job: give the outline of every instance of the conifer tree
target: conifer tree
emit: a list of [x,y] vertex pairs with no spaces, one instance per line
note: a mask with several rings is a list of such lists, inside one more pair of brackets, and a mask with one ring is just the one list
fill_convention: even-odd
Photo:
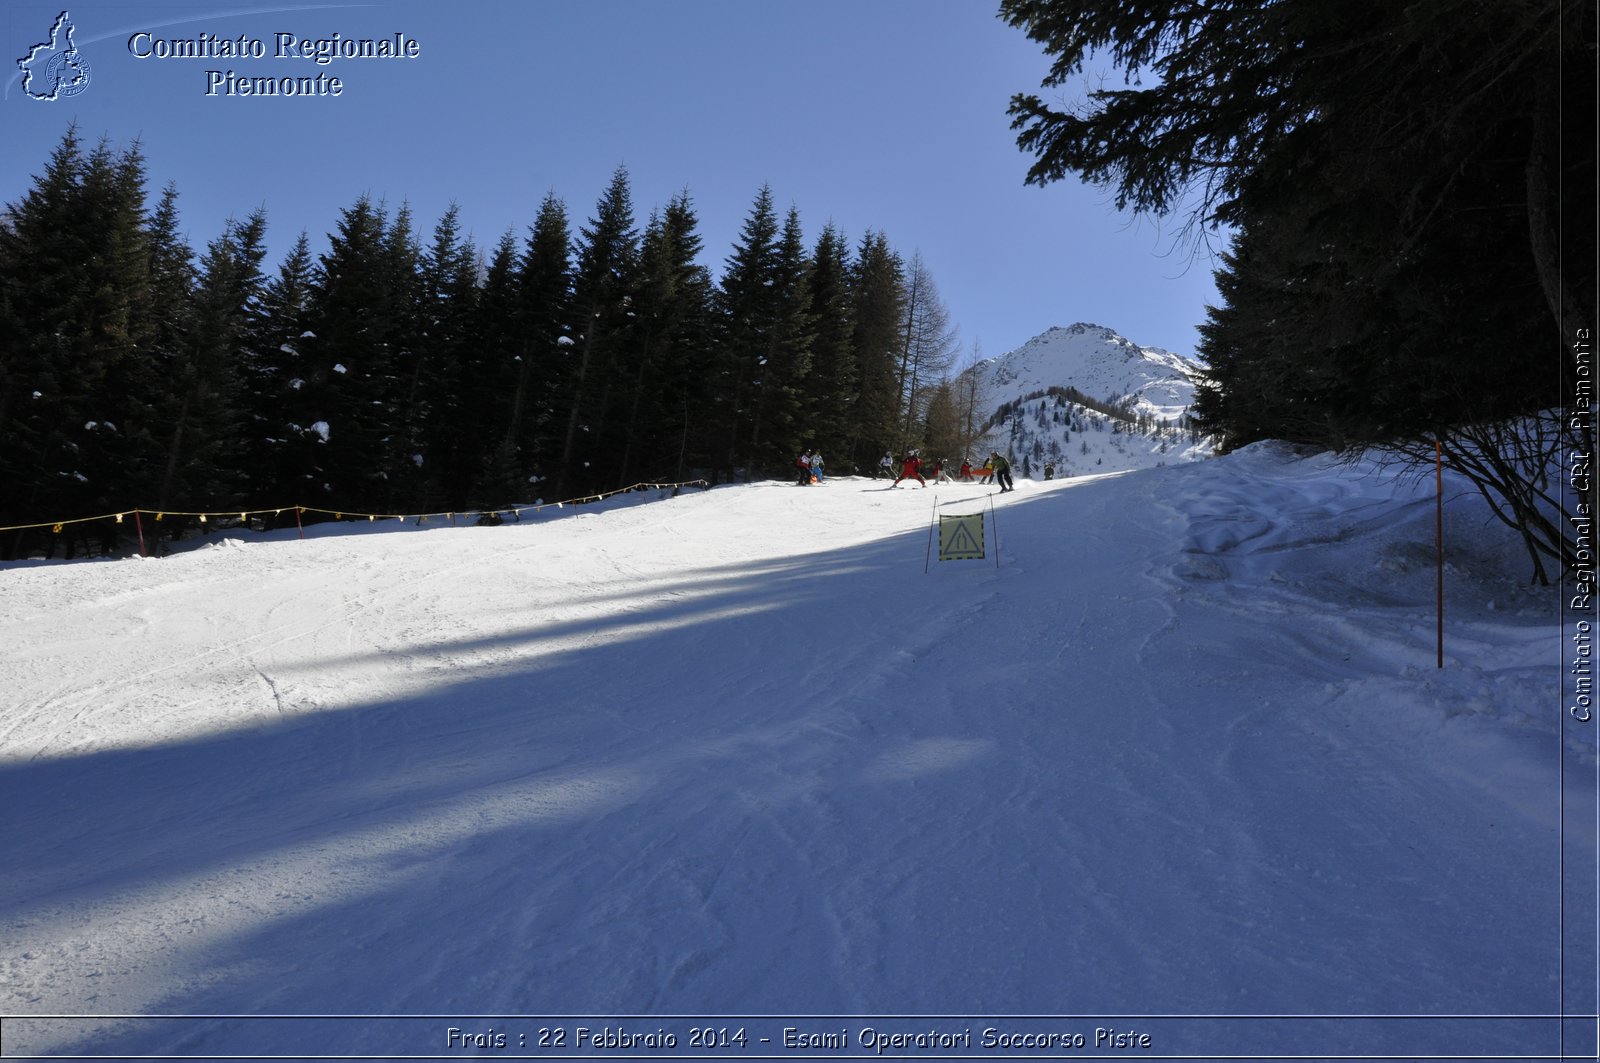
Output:
[[244,390],[250,425],[245,442],[245,464],[249,472],[246,505],[250,508],[299,505],[307,493],[306,469],[298,457],[305,433],[298,395],[306,385],[306,362],[300,350],[307,327],[314,265],[307,235],[303,230],[279,265],[277,273],[262,286],[261,307],[253,347],[244,364]]
[[424,439],[429,407],[424,397],[412,391],[410,385],[425,373],[426,354],[421,342],[424,327],[421,290],[422,251],[418,243],[409,203],[402,202],[384,236],[380,270],[385,280],[377,315],[384,331],[378,368],[387,372],[375,379],[377,395],[370,408],[381,447],[381,462],[377,476],[383,487],[377,495],[377,508],[387,511],[425,509]]
[[127,468],[121,427],[154,405],[150,396],[127,392],[121,386],[135,360],[143,356],[157,311],[150,303],[148,234],[145,229],[144,160],[138,143],[118,154],[103,140],[86,158],[76,219],[76,245],[87,249],[85,300],[80,305],[76,349],[71,356],[71,375],[76,378],[82,415],[62,422],[74,465],[69,481],[68,513],[101,512],[120,507]]
[[394,279],[385,212],[364,195],[343,212],[316,269],[307,332],[300,347],[306,370],[299,418],[303,462],[313,481],[311,506],[339,511],[370,511],[380,509],[388,497],[386,467],[391,453],[383,405],[393,399],[390,337],[397,323],[388,316]]
[[[565,204],[552,193],[545,197],[528,237],[520,264],[521,334],[520,361],[510,409],[499,449],[504,454],[502,465],[514,467],[524,483],[543,484],[559,458],[566,421],[559,418],[558,397],[574,394],[567,382],[575,379],[577,367],[573,355],[576,344],[572,334],[572,273],[571,246]],[[541,496],[546,487],[533,488]]]
[[418,492],[408,506],[422,511],[465,508],[469,485],[480,473],[486,449],[483,427],[495,420],[494,406],[502,393],[491,379],[494,359],[486,340],[508,329],[498,318],[494,327],[485,327],[477,282],[477,252],[459,230],[459,206],[452,202],[435,226],[430,244],[420,260],[418,283],[418,334],[409,371],[401,381],[403,415],[397,419],[407,433],[411,464],[418,471]]
[[786,474],[799,447],[805,442],[808,399],[805,389],[810,374],[812,333],[807,261],[797,210],[791,207],[780,230],[773,206],[770,186],[761,187],[722,279],[720,305],[723,332],[720,339],[719,376],[722,387],[732,389],[721,397],[727,415],[726,470],[744,469],[748,476]]
[[172,365],[166,416],[166,451],[157,503],[160,508],[205,509],[236,506],[242,489],[241,455],[248,422],[242,408],[244,348],[253,333],[264,281],[260,266],[265,250],[266,216],[259,209],[242,222],[230,220],[202,257],[199,279],[192,304],[188,331]]
[[859,373],[852,335],[854,322],[850,297],[850,266],[846,241],[831,222],[824,227],[813,248],[808,276],[808,292],[813,330],[812,347],[812,373],[809,388],[811,434],[815,443],[828,454],[836,453],[843,471],[856,463],[846,449],[854,434],[851,428],[856,417],[859,398]]
[[806,417],[810,407],[808,388],[811,365],[812,326],[807,278],[808,267],[797,210],[790,208],[775,248],[771,276],[765,284],[768,305],[757,386],[751,444],[752,465],[767,474],[785,475],[801,447],[812,442]]
[[746,217],[737,242],[726,263],[717,294],[717,309],[720,327],[715,390],[719,427],[724,437],[716,464],[718,480],[744,472],[747,477],[755,472],[750,466],[757,421],[757,409],[766,362],[767,344],[772,325],[772,290],[776,275],[778,226],[770,186],[763,185]]
[[876,467],[879,455],[892,451],[898,454],[901,447],[900,402],[898,366],[903,337],[905,294],[902,263],[883,233],[868,231],[859,246],[851,279],[851,299],[853,314],[853,344],[859,372],[858,410],[850,452],[853,461]]
[[707,337],[712,286],[707,269],[696,262],[702,246],[689,193],[684,191],[673,197],[659,215],[652,214],[641,247],[639,275],[634,287],[631,345],[636,352],[630,402],[617,482],[624,485],[643,478],[679,477],[687,455],[690,412],[703,406],[702,390],[709,366]]
[[145,303],[145,319],[136,330],[143,338],[137,356],[120,361],[111,371],[106,389],[123,397],[125,408],[119,424],[122,462],[119,472],[126,497],[139,505],[154,505],[161,494],[169,450],[173,386],[177,366],[191,343],[192,313],[197,278],[192,250],[178,229],[177,188],[169,182],[145,226],[148,252],[147,267],[149,298]]
[[630,290],[637,265],[637,233],[634,226],[627,171],[619,166],[587,227],[581,228],[573,290],[573,305],[581,334],[574,337],[577,347],[577,369],[569,381],[567,426],[559,464],[563,488],[587,490],[602,486],[609,428],[607,419],[630,312]]
[[527,346],[519,247],[512,231],[507,230],[495,247],[476,293],[476,312],[457,390],[458,448],[464,458],[462,475],[471,474],[472,491],[466,502],[474,508],[491,509],[525,500],[526,477],[519,475],[515,449],[505,446],[519,382],[523,380]]

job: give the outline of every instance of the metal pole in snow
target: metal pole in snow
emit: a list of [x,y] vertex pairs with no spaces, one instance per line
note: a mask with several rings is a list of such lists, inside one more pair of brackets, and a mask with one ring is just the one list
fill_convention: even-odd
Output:
[[994,493],[989,494],[989,500],[991,515],[991,521],[994,531],[994,545],[997,571],[1000,566],[1000,543],[997,520],[995,516]]
[[1437,557],[1437,667],[1441,670],[1444,666],[1444,622],[1443,618],[1444,598],[1444,562],[1443,539],[1442,486],[1442,442],[1436,438],[1436,535]]
[[146,544],[142,529],[142,522],[140,519],[140,511],[136,508],[134,512],[140,545],[140,554],[142,558],[148,557]]
[[928,574],[931,563],[931,547],[933,539],[934,530],[937,520],[938,514],[937,491],[933,500],[932,514],[930,521],[930,528],[927,551],[925,558],[925,574]]

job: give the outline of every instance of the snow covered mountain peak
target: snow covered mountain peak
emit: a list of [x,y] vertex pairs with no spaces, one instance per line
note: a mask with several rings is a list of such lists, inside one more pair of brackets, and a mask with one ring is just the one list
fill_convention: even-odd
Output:
[[1199,434],[1187,417],[1203,367],[1191,359],[1157,347],[1140,346],[1106,326],[1083,322],[1050,328],[1013,351],[972,366],[982,409],[988,411],[988,445],[1005,448],[1024,475],[1072,476],[1152,467],[1207,457],[1213,452],[1211,440]]
[[996,406],[1048,388],[1073,388],[1093,398],[1107,402],[1130,401],[1136,412],[1164,419],[1181,417],[1193,400],[1195,382],[1202,368],[1193,360],[1158,347],[1138,345],[1109,327],[1080,321],[1068,327],[1053,326],[1015,350],[975,366],[990,402]]

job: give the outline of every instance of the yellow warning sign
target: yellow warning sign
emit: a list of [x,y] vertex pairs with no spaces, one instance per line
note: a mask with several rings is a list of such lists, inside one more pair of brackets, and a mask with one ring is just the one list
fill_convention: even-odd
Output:
[[950,560],[981,559],[985,558],[983,513],[958,516],[941,516],[939,528],[939,559],[943,561]]

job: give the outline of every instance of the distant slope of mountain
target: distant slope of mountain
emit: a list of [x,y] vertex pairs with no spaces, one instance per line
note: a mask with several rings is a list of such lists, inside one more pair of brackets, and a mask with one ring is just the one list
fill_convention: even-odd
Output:
[[1187,414],[1203,367],[1189,358],[1155,347],[1141,347],[1107,327],[1080,322],[1069,327],[1053,327],[1010,353],[982,362],[968,371],[977,374],[981,404],[989,419],[989,447],[1008,450],[1022,475],[1041,479],[1048,463],[1057,477],[1132,470],[1211,456],[1212,442],[1191,429]]

